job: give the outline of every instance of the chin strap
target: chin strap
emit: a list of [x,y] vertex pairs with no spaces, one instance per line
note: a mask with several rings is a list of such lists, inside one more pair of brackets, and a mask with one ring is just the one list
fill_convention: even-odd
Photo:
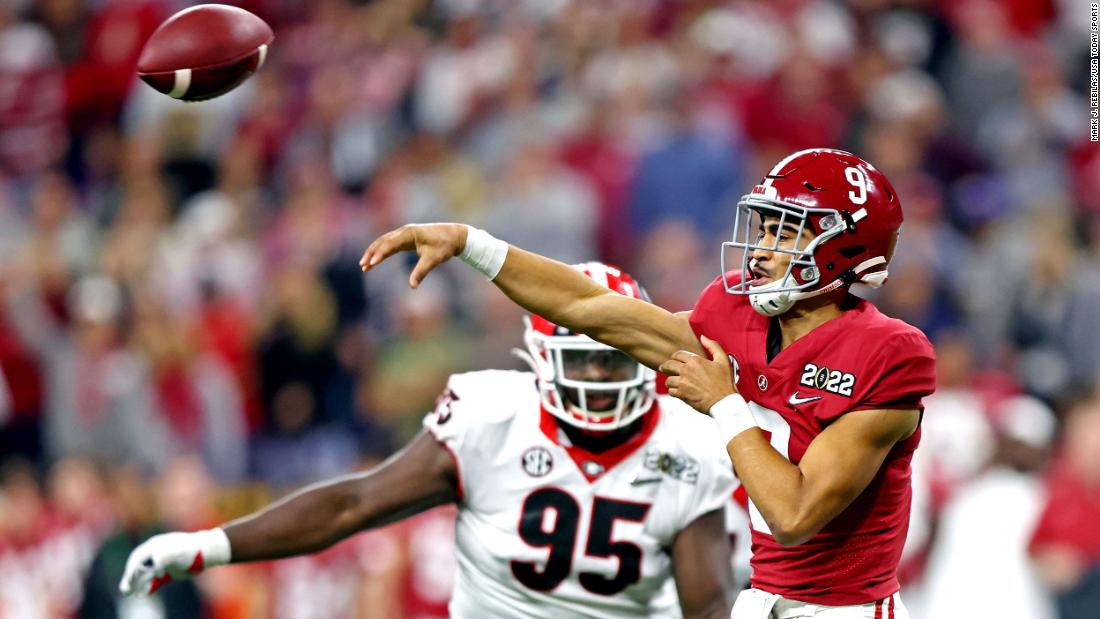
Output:
[[753,307],[758,313],[771,317],[782,314],[790,309],[796,302],[830,292],[844,285],[842,282],[837,285],[838,280],[821,289],[810,291],[783,291],[779,292],[754,294],[749,297]]
[[[838,278],[820,289],[805,291],[792,290],[788,289],[775,292],[750,292],[750,301],[753,307],[757,312],[770,317],[781,314],[789,310],[796,302],[818,296],[838,289],[848,284],[842,278]],[[773,286],[780,288],[793,277],[789,275],[782,280],[761,286],[758,290]]]
[[[886,270],[874,272],[860,277],[859,273],[869,268],[886,262],[885,258],[878,257],[864,262],[848,272],[847,276],[839,277],[820,289],[807,291],[787,290],[775,292],[764,292],[750,293],[750,300],[753,307],[757,312],[770,317],[784,313],[788,310],[797,302],[831,292],[853,283],[866,285],[871,288],[880,288],[888,278],[888,274]],[[788,275],[785,279],[760,287],[764,288],[785,282],[792,277]]]

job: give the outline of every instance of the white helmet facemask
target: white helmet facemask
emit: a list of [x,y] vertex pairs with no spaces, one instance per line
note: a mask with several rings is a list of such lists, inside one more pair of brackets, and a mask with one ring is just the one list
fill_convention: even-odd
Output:
[[[813,209],[771,200],[750,194],[743,197],[737,206],[733,239],[723,243],[721,259],[723,281],[728,294],[747,295],[754,310],[768,317],[784,314],[798,301],[829,292],[843,286],[844,282],[838,279],[823,287],[815,289],[821,278],[813,255],[818,246],[844,231],[844,223],[838,213],[831,209]],[[825,215],[821,220],[826,229],[801,248],[780,247],[778,234],[771,244],[764,244],[759,230],[764,216],[776,218],[779,230],[789,225],[796,239],[801,239],[811,215]],[[784,272],[765,284],[755,285],[751,274],[755,266],[755,260],[751,255],[758,250],[790,255],[790,259]],[[730,284],[726,257],[726,249],[740,250],[740,282]]]
[[529,317],[525,317],[526,328],[524,337],[527,349],[520,356],[530,364],[536,375],[541,400],[545,409],[559,419],[578,428],[593,431],[612,431],[629,425],[651,409],[655,398],[656,373],[618,350],[598,342],[584,335],[573,334],[549,336],[532,328]]

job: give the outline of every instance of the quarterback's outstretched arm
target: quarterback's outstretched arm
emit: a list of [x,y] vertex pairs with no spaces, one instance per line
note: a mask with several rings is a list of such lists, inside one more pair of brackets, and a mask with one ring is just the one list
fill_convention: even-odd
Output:
[[[509,245],[503,264],[492,280],[508,297],[532,313],[625,352],[645,365],[654,369],[678,349],[704,353],[690,327],[687,313],[674,314],[652,304],[615,293],[563,263]],[[420,259],[410,275],[410,285],[415,288],[431,270],[443,262],[460,254],[467,247],[469,226],[443,223],[404,226],[383,235],[370,244],[359,263],[366,272],[391,255],[403,251],[416,251]]]
[[258,512],[212,530],[193,533],[171,533],[154,536],[134,550],[129,557],[120,587],[122,594],[142,596],[150,594],[166,582],[196,573],[204,568],[222,564],[275,559],[318,551],[363,530],[391,522],[459,498],[457,470],[451,454],[426,431],[422,431],[406,447],[380,465],[366,472],[349,475],[310,486]]

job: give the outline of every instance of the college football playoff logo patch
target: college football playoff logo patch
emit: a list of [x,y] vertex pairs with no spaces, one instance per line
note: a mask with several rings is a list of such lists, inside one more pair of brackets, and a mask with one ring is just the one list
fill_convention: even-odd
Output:
[[856,378],[852,373],[832,369],[812,363],[806,363],[800,381],[801,385],[847,397],[852,397]]
[[541,477],[546,475],[552,470],[553,464],[553,460],[552,456],[548,450],[542,447],[532,447],[525,451],[521,458],[522,467],[526,473],[533,477]]

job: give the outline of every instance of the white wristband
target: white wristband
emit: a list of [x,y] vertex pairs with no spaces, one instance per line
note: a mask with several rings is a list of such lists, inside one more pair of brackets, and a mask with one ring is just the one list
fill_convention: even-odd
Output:
[[467,226],[468,232],[466,243],[458,257],[491,280],[495,278],[503,266],[508,253],[508,243],[494,237],[482,229]]
[[724,446],[731,440],[744,431],[759,426],[746,402],[740,394],[735,393],[727,396],[713,405],[709,410],[709,414],[716,422],[719,428],[720,437]]
[[229,539],[221,527],[193,533],[202,554],[204,568],[208,568],[228,564],[231,559],[231,551]]

